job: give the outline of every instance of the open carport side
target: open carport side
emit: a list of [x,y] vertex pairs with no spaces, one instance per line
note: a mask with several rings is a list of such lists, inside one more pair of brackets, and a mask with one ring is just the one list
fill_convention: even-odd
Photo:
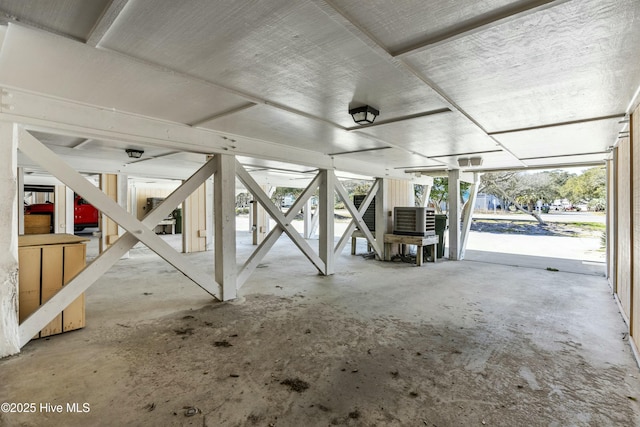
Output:
[[[420,268],[404,263],[384,263],[343,252],[337,259],[343,273],[325,277],[309,270],[289,240],[281,238],[246,284],[236,302],[217,303],[147,249],[138,245],[87,292],[87,325],[84,330],[29,343],[20,356],[2,361],[3,379],[0,395],[21,401],[46,401],[54,389],[56,402],[83,400],[92,406],[89,414],[38,414],[39,423],[78,425],[105,423],[159,425],[300,425],[313,420],[318,425],[352,423],[398,425],[427,422],[431,425],[520,425],[527,424],[632,425],[640,422],[640,382],[624,325],[604,277],[464,261],[443,260]],[[252,252],[251,238],[248,232],[238,232],[238,253],[240,258]],[[3,414],[7,425],[33,422],[33,414]],[[197,264],[210,263],[211,251],[188,255]],[[193,418],[184,416],[191,406],[200,410]],[[365,243],[359,243],[358,254],[366,251]]]

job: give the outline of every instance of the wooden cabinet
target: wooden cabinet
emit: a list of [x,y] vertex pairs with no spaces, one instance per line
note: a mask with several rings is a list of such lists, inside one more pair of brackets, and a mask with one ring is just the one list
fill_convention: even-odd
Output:
[[[84,268],[86,261],[86,238],[63,234],[39,234],[19,236],[19,317],[20,323],[50,298]],[[33,338],[44,337],[85,327],[85,303],[83,294],[74,301]]]

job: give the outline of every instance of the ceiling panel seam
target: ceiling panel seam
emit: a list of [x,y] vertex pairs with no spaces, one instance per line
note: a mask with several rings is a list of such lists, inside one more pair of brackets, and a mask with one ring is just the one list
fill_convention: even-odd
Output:
[[571,125],[576,124],[589,123],[591,122],[608,120],[625,117],[625,112],[616,114],[605,116],[589,118],[557,123],[522,128],[505,130],[501,131],[489,132],[488,134],[489,136],[528,131],[556,127]]
[[122,12],[129,0],[111,0],[109,4],[98,19],[91,31],[89,36],[86,41],[86,44],[97,48]]
[[474,118],[456,103],[433,81],[421,73],[401,58],[395,58],[376,38],[372,36],[353,19],[330,0],[311,0],[317,6],[336,22],[341,25],[368,46],[387,60],[397,68],[411,74],[420,80],[432,90],[433,90],[443,103],[452,110],[457,111],[492,140],[498,146],[511,155],[524,166],[527,165],[519,159],[519,157],[496,139],[489,135],[486,129],[479,124]]
[[510,21],[562,4],[571,0],[536,0],[523,5],[518,4],[514,7],[506,7],[497,12],[485,17],[468,21],[462,25],[445,30],[435,35],[413,44],[408,47],[389,52],[393,57],[404,57],[421,52],[426,49],[461,38]]
[[[469,155],[482,154],[501,152],[503,152],[503,150],[499,149],[495,150],[489,150],[470,152],[457,153],[453,154],[439,155],[435,155],[429,156],[430,159],[443,158],[461,156]],[[523,160],[525,159],[520,159]]]
[[605,154],[608,152],[606,151],[597,151],[599,152],[594,152],[575,154],[564,154],[560,155],[544,156],[532,157],[522,158],[521,160],[525,161],[529,160],[548,159],[556,158],[571,157],[578,157],[582,156],[593,155]]
[[[599,166],[605,164],[605,160],[599,160],[597,161],[593,161],[573,163],[549,164],[538,165],[532,166],[527,166],[526,170],[537,170],[560,169],[564,168],[585,167]],[[508,172],[522,170],[526,168],[487,168],[485,169],[476,169],[472,172],[480,173],[493,172]]]
[[198,127],[203,125],[214,120],[230,115],[240,112],[253,107],[258,104],[251,102],[236,108],[234,108],[221,112],[191,123],[187,123],[188,126],[194,127]]
[[79,42],[84,43],[84,40],[80,38],[52,28],[48,27],[14,15],[0,8],[0,25],[13,24],[49,33]]

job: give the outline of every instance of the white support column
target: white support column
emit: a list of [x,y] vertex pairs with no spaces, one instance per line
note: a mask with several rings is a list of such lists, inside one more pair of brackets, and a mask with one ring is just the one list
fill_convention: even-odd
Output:
[[448,176],[448,198],[449,210],[448,214],[449,228],[449,260],[460,260],[460,186],[460,170],[450,170]]
[[[269,216],[259,202],[254,198],[251,202],[253,225],[252,230],[252,241],[253,245],[258,245],[262,243],[270,231]],[[262,189],[269,198],[272,196],[275,191],[275,187],[268,185],[260,185]]]
[[[289,209],[284,217],[284,222],[276,220],[277,223],[275,227],[260,244],[247,260],[238,272],[237,282],[239,288],[243,285],[261,261],[278,239],[281,234],[285,232],[288,225],[296,216],[302,208],[302,207],[311,196],[318,186],[320,181],[320,173],[312,181]],[[253,194],[255,199],[260,200],[260,197],[255,194],[260,188],[250,185],[246,188]],[[310,259],[312,258],[308,252],[304,249],[300,248],[305,255]],[[268,196],[265,192],[262,200],[266,202]],[[272,208],[274,212],[282,213],[274,206]],[[321,262],[316,265],[321,265],[322,260],[317,259]],[[319,266],[318,271],[323,271]]]
[[477,197],[481,174],[477,173],[474,173],[474,179],[470,189],[469,198],[465,206],[463,213],[463,222],[461,234],[460,255],[459,259],[462,260],[465,256],[466,246],[468,242],[468,237],[472,220],[473,212]]
[[[213,250],[214,232],[214,214],[213,210],[214,202],[214,185],[213,178],[209,178],[205,183],[205,220],[206,230],[205,249],[206,251]],[[183,213],[183,228],[184,226],[184,211]]]
[[363,219],[364,214],[373,200],[381,181],[378,178],[369,191],[359,208],[356,208],[352,201],[350,200],[346,191],[340,182],[337,182],[335,187],[340,197],[343,201],[347,209],[351,214],[353,218],[335,248],[335,254],[339,256],[347,242],[351,239],[352,233],[354,232],[356,225],[365,236],[369,245],[380,259],[384,258],[383,250],[384,248],[382,240],[376,240]]
[[313,233],[313,231],[311,227],[312,223],[312,200],[310,199],[306,202],[303,213],[304,227],[304,239],[310,239]]
[[18,168],[17,173],[17,189],[18,193],[17,202],[18,226],[18,234],[23,235],[24,233],[24,168]]
[[216,174],[214,176],[214,203],[215,225],[215,278],[222,288],[222,297],[223,301],[237,298],[236,238],[235,211],[235,171],[236,160],[234,155],[215,155]]
[[335,196],[334,190],[335,186],[336,178],[333,170],[321,170],[321,179],[319,193],[319,204],[318,208],[319,216],[319,255],[325,265],[325,269],[322,273],[326,275],[334,274],[335,270],[334,233],[334,218]]
[[[116,179],[117,192],[116,195],[116,202],[124,209],[131,214],[133,211],[129,209],[128,204],[128,176],[123,174],[117,174]],[[119,236],[123,235],[126,231],[120,226],[118,228],[118,234]]]
[[606,191],[606,203],[605,230],[606,242],[605,246],[606,272],[606,276],[611,287],[613,261],[612,256],[613,228],[612,215],[613,207],[611,202],[612,198],[612,177],[613,159],[606,159],[606,183],[605,187]]
[[[171,256],[153,241],[157,237],[150,228],[154,226],[164,218],[183,200],[215,171],[213,162],[208,162],[195,173],[140,222],[134,219],[138,227],[132,227],[132,221],[126,220],[128,232],[100,255],[44,304],[28,317],[19,325],[19,339],[20,347],[24,346],[32,337],[88,288],[132,247],[140,240],[206,291],[219,300],[220,288],[203,274],[199,272],[196,266],[182,259],[182,256],[174,251],[175,256]],[[47,165],[51,168],[50,172],[60,179],[62,174],[69,180],[71,171],[61,171],[59,161],[55,155],[43,146],[29,144],[22,147],[36,159],[41,155],[42,165]],[[122,209],[114,203],[110,206],[104,194],[87,182],[79,181],[80,194],[96,207],[111,211],[118,217],[124,219],[117,211]],[[53,159],[54,167],[46,162],[45,159]],[[0,243],[3,236],[0,234]]]
[[135,184],[131,184],[128,189],[129,199],[130,214],[134,216],[135,217],[137,217],[138,208],[137,193],[137,188]]
[[18,353],[20,348],[18,312],[18,203],[23,204],[22,200],[18,200],[17,177],[17,137],[14,132],[14,126],[10,123],[0,122],[0,201],[0,246],[2,250],[0,254],[0,358]]
[[[378,179],[379,184],[377,189],[375,198],[376,202],[375,207],[375,240],[384,243],[384,234],[387,234],[391,228],[390,214],[389,209],[389,202],[387,198],[388,188],[388,179]],[[384,260],[384,258],[378,257],[378,260]]]
[[[242,165],[236,161],[236,172],[238,177],[245,187],[249,190],[280,228],[290,237],[293,242],[316,267],[318,271],[324,274],[325,268],[324,261],[313,250],[307,242],[295,229],[290,222],[291,220],[278,209]],[[295,212],[298,213],[302,205],[295,209],[299,209]],[[297,207],[297,201],[293,204]],[[293,206],[287,213],[291,212]]]
[[54,233],[59,234],[74,234],[74,195],[73,190],[64,185],[56,185],[54,188]]
[[423,198],[422,203],[423,201],[422,207],[427,207],[429,202],[430,195],[433,185],[429,184],[425,185],[424,186],[424,191]]

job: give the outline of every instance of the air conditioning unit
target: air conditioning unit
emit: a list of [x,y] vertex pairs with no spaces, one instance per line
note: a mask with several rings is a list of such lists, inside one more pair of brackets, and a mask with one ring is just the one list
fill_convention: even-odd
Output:
[[435,235],[435,210],[431,208],[421,207],[394,207],[394,219],[393,234],[400,235],[423,236],[428,236]]
[[[372,232],[376,231],[375,230],[375,195],[372,201],[367,209],[363,215],[363,219],[368,228]],[[363,202],[367,195],[353,195],[353,202],[355,206],[358,210],[360,206]]]

